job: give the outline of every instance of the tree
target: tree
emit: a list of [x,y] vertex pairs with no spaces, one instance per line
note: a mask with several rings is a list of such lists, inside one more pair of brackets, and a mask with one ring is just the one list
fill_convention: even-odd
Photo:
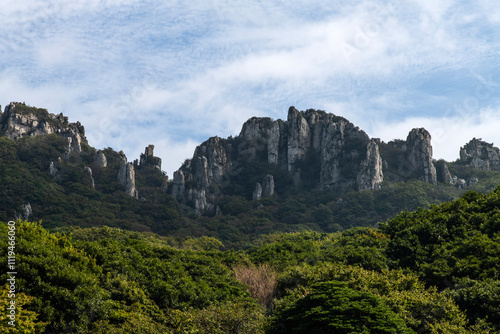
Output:
[[348,288],[346,284],[335,281],[331,281],[314,284],[308,293],[277,314],[274,325],[275,333],[294,333],[298,334],[331,333],[341,334],[346,333],[413,333],[406,326],[403,320],[386,305],[381,298],[371,293],[358,291]]

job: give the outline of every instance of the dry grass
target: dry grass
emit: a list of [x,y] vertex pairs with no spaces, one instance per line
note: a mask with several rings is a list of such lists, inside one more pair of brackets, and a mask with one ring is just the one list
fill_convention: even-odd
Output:
[[249,291],[253,297],[258,301],[260,305],[266,308],[270,306],[273,299],[274,292],[277,285],[277,276],[273,269],[268,265],[262,265],[258,267],[239,265],[234,270],[236,279],[242,283],[248,286]]

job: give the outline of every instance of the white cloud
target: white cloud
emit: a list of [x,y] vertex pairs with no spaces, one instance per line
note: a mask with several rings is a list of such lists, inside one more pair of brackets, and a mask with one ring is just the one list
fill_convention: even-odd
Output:
[[386,142],[395,139],[405,139],[412,128],[424,128],[432,135],[431,143],[433,147],[433,155],[435,159],[444,159],[448,161],[454,161],[459,158],[459,149],[474,138],[481,138],[485,141],[500,146],[500,134],[497,132],[500,127],[499,109],[484,109],[475,114],[466,114],[443,118],[443,117],[432,118],[416,117],[408,118],[401,122],[378,123],[373,125],[370,135],[375,137],[379,137]]
[[[97,147],[111,146],[137,158],[147,144],[157,144],[157,154],[165,154],[164,161],[181,161],[191,156],[193,145],[213,135],[237,135],[242,123],[251,116],[268,116],[285,119],[288,107],[324,109],[349,119],[372,135],[390,139],[394,135],[405,137],[412,126],[428,126],[437,131],[439,124],[462,126],[459,110],[450,106],[474,101],[475,89],[479,81],[471,73],[500,75],[497,51],[499,46],[497,4],[491,0],[478,2],[414,0],[405,4],[374,1],[267,1],[220,0],[183,2],[176,0],[161,2],[149,0],[78,0],[69,2],[33,0],[20,2],[5,0],[0,6],[5,18],[0,24],[5,37],[0,43],[0,101],[4,104],[16,100],[68,114],[72,121],[81,120]],[[447,157],[457,155],[456,140],[449,133],[442,149],[436,147],[435,152]],[[472,131],[490,133],[488,123],[481,122],[484,116],[460,134],[473,135],[458,145],[463,144],[475,135]],[[498,107],[497,92],[475,104],[474,110]],[[170,176],[175,168],[168,166]]]

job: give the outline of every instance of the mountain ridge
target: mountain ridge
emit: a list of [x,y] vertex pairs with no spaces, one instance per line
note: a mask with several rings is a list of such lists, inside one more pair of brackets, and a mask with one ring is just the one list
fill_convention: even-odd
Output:
[[[239,136],[226,138],[212,137],[197,147],[191,159],[187,159],[170,180],[161,169],[162,160],[154,155],[154,145],[149,145],[139,159],[129,161],[124,153],[110,149],[95,149],[87,143],[84,127],[78,122],[71,124],[63,114],[54,115],[45,110],[13,102],[6,107],[0,118],[0,163],[3,192],[1,218],[10,220],[15,216],[34,219],[43,219],[48,227],[72,224],[87,226],[109,225],[131,229],[155,231],[159,233],[202,234],[229,239],[243,237],[243,231],[249,228],[257,235],[269,230],[294,231],[307,228],[319,231],[333,231],[354,226],[373,226],[405,210],[411,210],[458,197],[466,189],[489,191],[498,183],[496,157],[499,150],[492,145],[475,138],[462,148],[462,159],[453,162],[433,161],[430,134],[423,128],[413,129],[405,140],[396,140],[386,143],[376,138],[372,138],[345,118],[314,109],[299,111],[291,107],[286,121],[254,117],[244,122]],[[214,227],[219,224],[238,231],[236,236]]]

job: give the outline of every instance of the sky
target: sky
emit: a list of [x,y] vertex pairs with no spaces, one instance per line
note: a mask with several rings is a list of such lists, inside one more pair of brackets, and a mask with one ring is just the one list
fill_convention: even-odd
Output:
[[346,118],[372,136],[387,141],[405,138],[412,128],[424,127],[431,133],[434,158],[455,161],[459,156],[459,148],[475,137],[500,146],[500,12],[497,1],[409,0],[404,1],[240,0],[71,0],[2,0],[0,7],[0,103],[3,107],[14,100],[68,116],[71,122],[79,121],[84,125],[89,143],[98,149],[110,147],[125,152],[129,160],[137,159],[147,145],[155,144],[155,154],[163,159],[162,167],[170,178],[186,158],[191,158],[195,147],[212,136],[237,136],[243,123],[253,116],[286,119],[288,108],[294,105],[298,110],[320,109]]

